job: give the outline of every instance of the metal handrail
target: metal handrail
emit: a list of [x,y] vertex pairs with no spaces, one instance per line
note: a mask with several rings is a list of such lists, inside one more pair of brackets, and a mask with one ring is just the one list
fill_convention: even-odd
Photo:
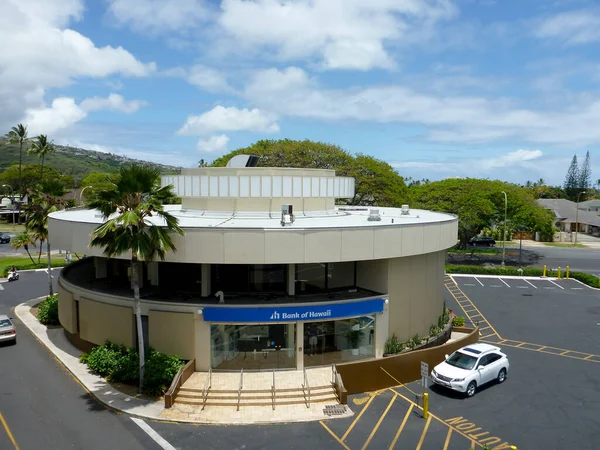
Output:
[[335,364],[332,363],[332,384],[335,384],[336,380],[337,369],[336,368]]
[[237,411],[239,411],[241,396],[241,392],[243,385],[243,369],[242,367],[240,374],[240,381],[238,391],[238,398],[237,407]]
[[202,407],[203,411],[208,397],[208,393],[212,385],[212,368],[209,368],[209,372],[206,380],[205,381],[204,387],[202,391],[202,402],[203,400]]
[[[306,369],[304,366],[303,371],[304,381],[303,388],[304,396],[305,394],[305,399],[307,398],[307,408],[311,407],[310,406],[310,396],[311,398],[310,390],[310,386],[308,380]],[[306,392],[304,392],[306,390],[308,394],[308,395],[306,398]]]
[[276,390],[275,383],[275,370],[273,367],[272,376],[272,407],[274,411],[275,409],[275,394]]

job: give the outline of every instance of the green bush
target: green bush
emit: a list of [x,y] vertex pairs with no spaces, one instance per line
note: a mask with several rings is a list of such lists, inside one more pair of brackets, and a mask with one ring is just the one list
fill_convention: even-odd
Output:
[[403,351],[405,347],[404,343],[400,342],[395,333],[393,333],[391,337],[387,339],[387,340],[384,347],[384,353],[389,354],[395,354],[399,353]]
[[429,336],[434,336],[441,332],[441,328],[439,328],[436,324],[432,324],[430,327],[429,332]]
[[[96,347],[89,352],[81,355],[80,361],[88,365],[90,369],[99,375],[105,377],[111,382],[119,382],[136,385],[139,381],[139,355],[136,349],[112,343],[108,341],[103,345]],[[155,397],[162,395],[168,388],[179,369],[185,362],[177,356],[166,355],[148,347],[145,355],[145,372],[142,387],[142,393]]]
[[46,299],[39,304],[37,317],[40,322],[45,325],[60,325],[58,314],[58,294],[54,294],[51,296],[47,296]]
[[[543,269],[530,267],[521,268],[522,272],[513,267],[499,268],[465,265],[446,265],[446,273],[477,274],[499,275],[526,276],[537,276],[541,277],[543,274]],[[582,272],[571,272],[569,277],[579,281],[591,287],[600,288],[600,278],[590,274]],[[549,269],[547,271],[547,276],[552,276],[557,275],[556,271]],[[562,276],[566,275],[564,267],[562,271]]]
[[156,397],[162,395],[169,387],[174,377],[180,368],[184,363],[180,357],[163,354],[152,349],[148,349],[148,353],[146,360],[144,380],[142,389],[145,394]]
[[465,324],[465,317],[461,316],[456,316],[453,318],[452,325],[455,327],[463,327]]

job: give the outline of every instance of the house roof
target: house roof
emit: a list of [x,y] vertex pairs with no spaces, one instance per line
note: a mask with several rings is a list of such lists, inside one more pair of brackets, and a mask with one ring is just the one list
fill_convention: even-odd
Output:
[[595,207],[600,207],[600,199],[593,199],[582,202],[580,202],[580,207],[586,207],[584,208]]
[[565,199],[537,199],[538,203],[545,208],[553,211],[555,216],[559,221],[570,222],[574,222],[578,221],[579,223],[597,226],[600,226],[600,217],[594,213],[583,210],[581,210],[581,202],[579,212],[577,215],[577,205],[575,202]]

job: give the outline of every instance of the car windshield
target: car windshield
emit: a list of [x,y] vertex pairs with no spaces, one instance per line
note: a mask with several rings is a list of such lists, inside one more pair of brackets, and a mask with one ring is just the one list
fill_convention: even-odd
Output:
[[449,365],[463,369],[469,370],[473,369],[474,366],[477,360],[477,358],[457,351],[452,354],[446,361]]
[[0,319],[0,328],[3,328],[12,326],[11,322],[7,319]]

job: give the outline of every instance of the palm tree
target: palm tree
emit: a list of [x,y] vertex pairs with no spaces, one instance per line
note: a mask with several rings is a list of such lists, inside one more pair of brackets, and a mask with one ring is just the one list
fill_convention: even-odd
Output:
[[23,145],[28,139],[27,126],[20,123],[16,127],[12,127],[10,131],[7,133],[6,137],[9,143],[14,144],[19,144],[19,183],[18,187],[20,196],[19,198],[21,201],[23,197],[22,184],[22,167]]
[[11,246],[16,249],[23,248],[25,249],[33,264],[36,264],[32,257],[29,251],[29,245],[36,246],[35,240],[36,242],[35,237],[31,234],[27,232],[23,232],[11,238]]
[[40,183],[43,179],[44,161],[45,157],[55,151],[53,141],[48,141],[47,135],[40,135],[36,137],[36,140],[32,144],[28,153],[37,155],[41,160]]
[[64,184],[59,179],[52,179],[41,182],[37,189],[32,190],[30,194],[32,201],[27,207],[26,224],[27,229],[35,240],[40,240],[40,257],[44,240],[46,242],[48,273],[49,295],[53,295],[53,290],[51,270],[51,245],[48,230],[48,218],[49,214],[64,208],[66,203],[64,198],[65,192]]
[[99,210],[102,214],[105,222],[97,227],[92,233],[91,246],[102,247],[109,258],[116,255],[131,254],[131,283],[133,290],[137,331],[140,375],[139,388],[141,393],[144,377],[144,345],[141,314],[138,267],[140,261],[151,261],[157,256],[163,261],[167,252],[176,250],[170,233],[185,234],[178,224],[178,219],[163,209],[163,205],[166,199],[173,196],[172,186],[160,187],[160,172],[155,168],[133,164],[121,167],[115,181],[115,189],[99,192],[89,204],[90,208]]

